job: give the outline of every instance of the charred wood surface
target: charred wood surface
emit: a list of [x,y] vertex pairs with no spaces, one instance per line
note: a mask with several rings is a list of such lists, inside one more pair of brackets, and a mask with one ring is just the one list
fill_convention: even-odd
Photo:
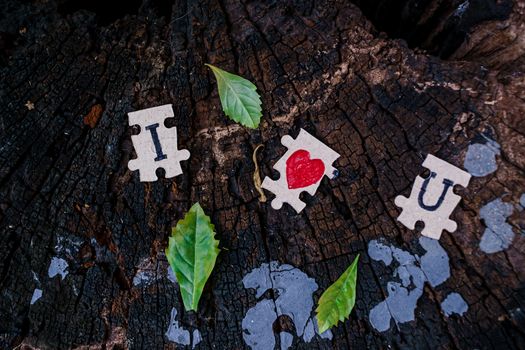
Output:
[[[318,283],[313,301],[343,272],[357,254],[361,254],[356,307],[348,321],[332,330],[334,338],[303,341],[290,318],[281,317],[273,326],[277,346],[281,330],[294,335],[293,348],[512,349],[525,348],[525,210],[525,110],[523,2],[473,1],[463,13],[469,21],[453,22],[453,8],[440,1],[397,1],[405,7],[417,3],[426,8],[417,13],[419,28],[401,15],[380,26],[382,0],[358,5],[342,1],[115,1],[3,1],[0,14],[0,348],[56,349],[152,349],[181,347],[166,338],[172,307],[178,311],[177,320],[183,329],[201,331],[200,349],[247,349],[241,324],[248,310],[258,302],[253,289],[243,288],[243,276],[271,260],[295,266]],[[392,322],[388,331],[378,332],[369,321],[370,310],[388,296],[387,282],[400,280],[393,274],[397,264],[388,265],[371,259],[367,252],[373,239],[421,256],[420,235],[395,221],[401,210],[393,203],[397,194],[408,196],[415,176],[424,172],[421,163],[429,152],[463,169],[469,145],[499,145],[495,172],[472,178],[469,188],[456,190],[464,198],[451,217],[459,224],[456,233],[444,233],[439,242],[449,257],[450,277],[435,288],[426,283],[411,322]],[[252,150],[264,143],[258,157],[262,176],[279,177],[271,167],[287,149],[279,141],[284,134],[295,136],[302,127],[342,155],[335,164],[341,174],[334,180],[324,179],[315,197],[303,194],[308,207],[298,215],[288,205],[277,211],[261,201],[253,182]],[[199,201],[214,223],[223,248],[195,315],[184,312],[177,285],[169,280],[164,252],[170,230],[195,201]],[[126,166],[135,155],[130,137],[136,130],[128,126],[127,112],[169,103],[173,104],[180,145],[192,152],[189,160],[182,163],[184,175],[143,184]],[[210,63],[250,79],[258,86],[265,111],[259,128],[253,131],[231,122],[221,111],[215,80],[204,64]],[[490,224],[479,213],[488,203],[498,199],[514,208],[504,220],[514,235],[509,247],[490,254],[480,250],[481,237]],[[445,315],[440,304],[452,291],[461,295],[469,307],[463,315]],[[68,265],[64,278],[48,274],[53,259],[62,259]],[[268,291],[262,298],[275,299],[280,291]],[[32,303],[35,289],[43,291],[41,297]]]

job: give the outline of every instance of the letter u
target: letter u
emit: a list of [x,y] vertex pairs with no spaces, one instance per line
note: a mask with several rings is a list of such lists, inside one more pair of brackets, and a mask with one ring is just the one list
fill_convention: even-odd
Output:
[[420,207],[428,211],[435,211],[440,207],[443,202],[447,192],[450,187],[454,184],[452,180],[446,179],[443,180],[443,189],[437,201],[434,205],[428,205],[424,203],[424,197],[429,183],[431,179],[436,177],[436,172],[431,172],[430,176],[425,179],[420,190],[418,197],[418,203]]

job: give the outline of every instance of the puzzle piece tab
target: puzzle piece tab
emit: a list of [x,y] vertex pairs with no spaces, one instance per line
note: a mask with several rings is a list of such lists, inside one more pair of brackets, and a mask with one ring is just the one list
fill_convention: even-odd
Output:
[[157,180],[156,172],[157,168],[163,168],[165,171],[165,177],[170,178],[183,173],[180,164],[181,161],[189,159],[190,155],[190,151],[183,149],[177,150],[177,131],[176,127],[166,128],[164,124],[165,119],[174,116],[171,104],[160,106],[128,113],[130,126],[138,124],[141,128],[141,132],[137,135],[131,135],[131,138],[138,158],[128,161],[128,168],[133,171],[139,169],[140,179],[141,182],[151,182]]
[[453,232],[457,229],[457,225],[455,221],[449,219],[449,217],[461,199],[462,198],[453,192],[454,185],[458,184],[466,188],[471,177],[470,174],[430,154],[429,153],[422,165],[431,171],[428,178],[424,179],[417,175],[409,198],[400,195],[395,198],[395,204],[403,209],[397,220],[410,229],[414,229],[416,221],[422,221],[425,225],[422,235],[435,239],[439,239],[444,228],[449,232]]
[[308,192],[310,195],[314,195],[323,177],[326,176],[331,179],[335,177],[338,172],[331,164],[338,159],[340,155],[307,132],[302,128],[295,140],[290,136],[286,135],[281,138],[281,143],[289,149],[273,167],[273,168],[281,173],[279,180],[273,180],[266,176],[261,187],[274,193],[276,197],[271,203],[273,209],[280,209],[285,202],[289,204],[299,213],[305,207],[305,203],[300,200],[300,194],[304,191]]

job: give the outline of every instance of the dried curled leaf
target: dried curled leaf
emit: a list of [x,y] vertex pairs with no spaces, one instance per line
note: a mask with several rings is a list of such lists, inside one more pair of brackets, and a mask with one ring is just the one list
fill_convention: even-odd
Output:
[[218,247],[219,241],[215,239],[214,225],[211,223],[210,219],[204,212],[199,203],[195,203],[187,213],[184,218],[177,223],[176,227],[172,229],[172,232],[166,252],[166,256],[179,284],[184,306],[187,311],[192,310],[197,310],[198,304],[205,285],[214,267],[219,251]]
[[218,90],[223,110],[225,114],[233,120],[245,126],[252,128],[258,128],[262,114],[260,95],[256,92],[256,86],[248,80],[241,77],[225,71],[210,64],[206,64],[213,72],[216,78],[218,85]]
[[358,254],[353,262],[341,276],[330,286],[326,289],[319,299],[318,306],[316,310],[319,332],[322,333],[329,329],[340,321],[344,321],[349,315],[355,305],[356,293],[357,271],[357,267],[359,256]]
[[259,144],[254,150],[252,155],[252,159],[255,165],[255,169],[253,175],[253,177],[254,185],[260,196],[259,199],[260,202],[266,202],[267,199],[265,195],[263,189],[262,191],[261,178],[259,172],[259,167],[257,159],[257,152],[259,149],[265,147],[261,144]]

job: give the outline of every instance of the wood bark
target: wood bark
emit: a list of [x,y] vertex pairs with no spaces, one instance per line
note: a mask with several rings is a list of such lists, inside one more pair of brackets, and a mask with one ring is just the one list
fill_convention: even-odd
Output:
[[[247,349],[241,324],[246,312],[258,302],[253,289],[243,288],[242,277],[262,264],[275,261],[297,267],[319,284],[314,300],[345,270],[357,253],[361,254],[356,306],[348,321],[332,329],[333,340],[315,338],[308,344],[295,335],[292,348],[510,349],[525,348],[525,220],[519,204],[525,189],[525,112],[523,1],[507,4],[499,13],[460,23],[466,39],[451,44],[450,29],[453,12],[434,11],[442,1],[420,1],[433,25],[415,41],[409,21],[395,37],[405,37],[411,45],[377,30],[356,5],[341,1],[132,1],[1,1],[0,28],[0,348],[55,349],[152,349],[181,347],[165,338],[173,306],[183,328],[202,332],[201,349]],[[428,152],[462,168],[469,144],[486,144],[489,138],[501,146],[495,173],[473,178],[467,189],[457,189],[464,198],[451,217],[459,224],[456,233],[444,233],[439,242],[449,255],[450,277],[436,288],[427,283],[415,311],[415,321],[393,324],[388,331],[378,332],[369,323],[369,311],[388,295],[387,286],[395,268],[373,260],[366,254],[370,241],[378,240],[422,256],[418,230],[409,230],[395,220],[401,210],[393,203],[397,194],[408,196],[415,176],[423,172],[422,161]],[[302,195],[308,207],[298,215],[288,206],[273,211],[269,201],[262,203],[253,182],[252,152],[259,143],[265,146],[259,153],[260,176],[279,177],[271,167],[287,149],[279,143],[283,134],[295,137],[302,127],[342,155],[335,165],[341,174],[334,180],[324,179],[315,196]],[[167,279],[165,249],[171,228],[197,200],[213,220],[222,251],[202,297],[198,314],[185,313],[177,286]],[[182,163],[184,175],[143,184],[126,166],[134,154],[127,112],[172,103],[181,147],[191,151],[191,159]],[[215,80],[204,64],[210,63],[254,81],[263,99],[263,117],[259,129],[251,130],[230,121],[221,110]],[[516,235],[508,248],[491,255],[478,248],[486,226],[479,213],[481,208],[498,197],[515,208],[506,221]],[[447,317],[439,305],[451,291],[459,293],[469,305],[466,314]],[[67,276],[48,277],[52,258],[68,262]],[[290,320],[282,316],[274,326],[276,343],[280,331],[298,334]],[[150,273],[150,284],[133,283],[140,273]],[[488,2],[472,2],[470,11],[481,13]],[[30,304],[35,289],[43,290],[40,300]],[[263,298],[275,299],[280,291],[269,291]]]

